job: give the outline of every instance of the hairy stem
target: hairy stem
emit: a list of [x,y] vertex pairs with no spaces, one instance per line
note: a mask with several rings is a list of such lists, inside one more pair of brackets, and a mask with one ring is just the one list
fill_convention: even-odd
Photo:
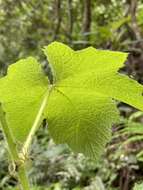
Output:
[[3,130],[5,137],[6,141],[8,145],[9,152],[11,156],[12,161],[15,166],[16,169],[17,167],[17,171],[18,179],[21,185],[22,189],[23,190],[30,190],[29,182],[28,181],[25,170],[25,166],[24,163],[21,162],[17,149],[15,141],[11,131],[8,125],[6,120],[4,111],[3,111],[1,103],[0,104],[0,120],[1,126]]
[[52,89],[52,84],[49,89],[45,95],[41,105],[39,111],[33,124],[30,132],[22,149],[22,152],[26,153],[27,155],[29,147],[31,143],[33,136],[34,136],[36,131],[41,123],[42,115],[43,114],[45,109],[47,105],[48,100]]

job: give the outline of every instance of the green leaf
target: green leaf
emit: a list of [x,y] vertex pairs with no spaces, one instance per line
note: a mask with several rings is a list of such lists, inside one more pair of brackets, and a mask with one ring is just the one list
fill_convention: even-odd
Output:
[[60,82],[60,87],[68,87],[69,89],[78,88],[78,90],[95,92],[100,94],[126,103],[139,109],[143,110],[143,95],[142,97],[143,90],[143,86],[137,83],[137,81],[133,80],[126,76],[122,74],[118,73],[118,70],[124,66],[124,62],[128,55],[127,53],[115,52],[113,51],[97,50],[92,47],[90,47],[80,51],[74,51],[68,47],[62,44],[55,42],[48,46],[45,51],[51,64],[53,65],[53,69],[55,73],[56,83],[58,86]]
[[[97,50],[91,47],[78,51],[74,51],[70,48],[62,43],[55,42],[45,48],[44,51],[47,56],[49,61],[53,68],[54,76],[54,83],[51,90],[47,108],[44,114],[44,116],[48,121],[50,133],[56,143],[66,143],[76,152],[80,152],[97,160],[104,148],[106,143],[110,140],[111,132],[111,125],[119,120],[119,116],[114,99],[127,103],[135,107],[143,110],[143,99],[142,95],[143,87],[135,81],[125,76],[118,73],[118,71],[122,66],[127,57],[127,53],[115,52],[111,51]],[[3,103],[9,125],[12,130],[15,139],[24,142],[30,130],[39,108],[44,95],[48,89],[48,81],[41,70],[40,66],[33,57],[20,61],[10,67],[8,75],[0,80],[0,101]]]
[[67,46],[57,42],[45,47],[44,51],[49,61],[53,67],[55,78],[55,83],[54,90],[51,96],[46,114],[48,118],[50,132],[56,143],[68,143],[73,150],[77,152],[81,152],[89,156],[96,158],[100,155],[103,150],[105,145],[110,138],[111,128],[111,124],[118,120],[118,112],[111,98],[119,100],[134,106],[140,109],[143,109],[143,98],[141,94],[143,89],[141,85],[125,76],[118,73],[118,70],[122,67],[124,62],[126,59],[128,54],[119,52],[97,50],[91,47],[78,51],[74,51]]
[[91,157],[97,158],[99,154],[103,151],[103,148],[110,138],[111,133],[110,128],[112,123],[116,121],[118,117],[117,110],[115,105],[111,99],[108,99],[95,93],[83,92],[77,89],[62,89],[58,88],[58,92],[55,87],[55,91],[52,92],[48,106],[46,115],[49,124],[49,128],[50,132],[56,143],[67,143],[73,150],[77,152],[81,152]]
[[25,140],[27,136],[30,131],[31,127],[39,109],[42,100],[45,92],[47,89],[48,81],[46,77],[44,76],[40,66],[34,58],[29,57],[29,58],[18,61],[17,63],[10,66],[8,71],[8,75],[0,80],[0,102],[4,103],[3,104],[3,107],[6,112],[6,116],[8,124],[12,131],[13,135],[18,142],[23,143]]

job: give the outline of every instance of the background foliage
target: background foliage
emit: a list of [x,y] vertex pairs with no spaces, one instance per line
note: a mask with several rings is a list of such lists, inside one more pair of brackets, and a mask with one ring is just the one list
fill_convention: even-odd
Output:
[[[41,1],[37,0],[0,0],[0,76],[6,75],[8,65],[13,63],[20,58],[24,58],[30,55],[37,57],[42,62],[46,60],[42,55],[41,48],[54,40],[63,42],[75,49],[79,49],[91,45],[100,49],[107,49],[118,50],[130,53],[129,58],[124,68],[120,72],[126,73],[132,78],[143,84],[143,0],[96,0],[98,1],[90,0],[45,0]],[[128,106],[118,102],[117,104],[121,114],[121,118],[120,125],[113,126],[113,136],[112,141],[108,144],[102,157],[98,165],[82,155],[75,155],[64,145],[58,145],[57,147],[49,137],[47,127],[45,123],[37,133],[33,141],[31,149],[31,160],[29,176],[32,183],[39,186],[46,187],[47,189],[64,190],[93,190],[128,190],[132,189],[135,183],[143,181],[143,142],[143,114]],[[0,189],[4,190],[15,186],[17,182],[14,177],[8,174],[8,163],[6,147],[4,142],[2,133],[0,133]]]

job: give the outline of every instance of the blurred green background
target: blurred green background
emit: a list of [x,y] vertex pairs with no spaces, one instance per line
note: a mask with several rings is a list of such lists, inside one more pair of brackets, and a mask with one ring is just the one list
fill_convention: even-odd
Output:
[[[35,56],[41,63],[45,58],[42,53],[42,47],[56,40],[67,44],[75,50],[91,46],[101,49],[117,50],[131,53],[124,67],[120,72],[124,73],[137,80],[138,82],[143,84],[143,0],[42,0],[0,0],[0,77],[6,75],[8,66],[19,59],[29,56]],[[81,154],[76,155],[65,145],[55,145],[48,133],[47,124],[43,123],[40,129],[35,136],[31,149],[31,155],[29,159],[29,178],[31,183],[36,186],[39,186],[39,190],[47,189],[48,190],[131,190],[135,183],[143,182],[143,113],[134,109],[131,107],[119,102],[117,103],[121,116],[121,120],[119,125],[113,126],[113,134],[111,142],[109,142],[98,164],[88,158]],[[6,145],[4,141],[2,132],[0,130],[0,190],[14,190],[17,183],[15,177],[10,175],[8,171],[9,166],[9,162]]]

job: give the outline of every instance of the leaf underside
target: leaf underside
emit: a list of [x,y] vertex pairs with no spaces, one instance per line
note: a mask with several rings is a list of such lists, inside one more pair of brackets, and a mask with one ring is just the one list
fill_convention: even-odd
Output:
[[[43,49],[53,69],[54,75],[54,83],[47,107],[43,117],[47,118],[49,126],[50,133],[56,143],[66,143],[76,152],[80,152],[95,159],[97,159],[104,149],[106,143],[110,140],[111,132],[111,125],[119,120],[119,114],[113,99],[124,102],[137,108],[143,110],[143,99],[142,95],[143,89],[142,85],[124,75],[118,73],[118,70],[122,67],[127,57],[126,53],[101,50],[96,50],[95,48],[91,47],[78,51],[73,50],[62,43],[54,42]],[[23,143],[31,129],[32,124],[45,93],[48,89],[48,79],[43,73],[40,66],[34,58],[26,58],[9,67],[8,75],[0,80],[0,100],[3,104],[5,109],[8,123],[16,140]]]

